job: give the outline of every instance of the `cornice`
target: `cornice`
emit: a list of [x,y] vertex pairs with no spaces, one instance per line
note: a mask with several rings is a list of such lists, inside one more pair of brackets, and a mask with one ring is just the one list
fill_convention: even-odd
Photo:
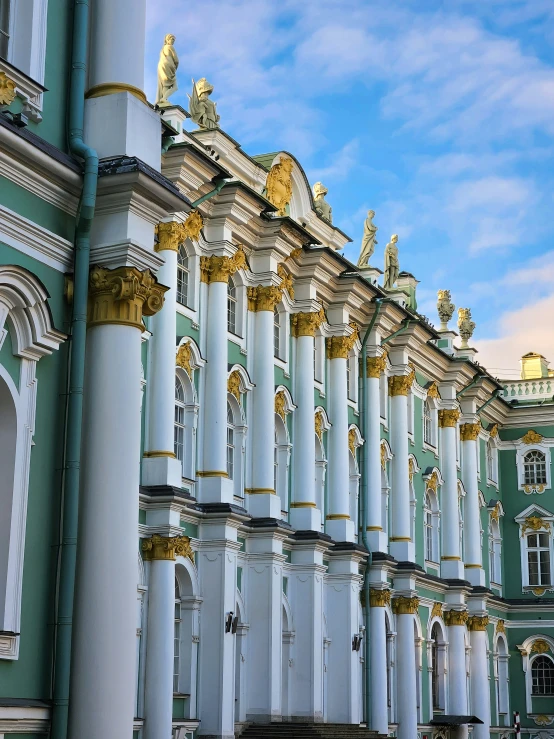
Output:
[[59,271],[64,272],[70,268],[73,262],[73,245],[69,241],[38,225],[0,204],[0,237],[4,243],[18,250]]

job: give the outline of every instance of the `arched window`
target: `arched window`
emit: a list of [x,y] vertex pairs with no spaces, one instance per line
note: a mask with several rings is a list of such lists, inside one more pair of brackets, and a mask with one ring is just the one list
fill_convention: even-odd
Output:
[[233,411],[229,402],[227,405],[227,473],[230,480],[234,480],[235,460],[235,432]]
[[499,584],[501,583],[501,536],[499,523],[491,517],[489,525],[489,577],[490,581]]
[[532,679],[532,695],[539,696],[554,696],[554,663],[551,658],[544,655],[539,655],[533,660],[531,669]]
[[439,632],[438,625],[435,623],[433,627],[431,635],[432,647],[431,651],[432,661],[432,702],[433,710],[439,710],[441,707],[439,689],[439,649],[438,640]]
[[173,678],[173,693],[179,693],[180,656],[180,637],[181,615],[181,599],[179,585],[177,579],[175,579],[175,597],[174,620],[174,655]]
[[460,555],[463,561],[464,557],[464,497],[459,489],[458,497],[459,501],[459,508],[458,512],[459,520],[459,539]]
[[492,442],[489,440],[486,447],[486,460],[488,480],[496,481],[496,473],[494,461],[494,448]]
[[434,554],[433,547],[433,515],[429,494],[426,492],[424,496],[424,522],[425,536],[424,540],[425,546],[425,559],[429,561],[435,561],[433,558]]
[[177,302],[183,305],[188,305],[189,279],[190,270],[189,265],[189,258],[182,243],[179,247],[177,255]]
[[227,328],[230,333],[236,334],[237,322],[237,289],[234,281],[232,277],[229,276],[227,294]]
[[495,556],[494,537],[492,527],[492,521],[489,525],[489,544],[488,548],[489,552],[489,578],[491,582],[497,582],[495,575]]
[[174,452],[177,459],[182,462],[184,457],[184,443],[185,421],[185,402],[184,389],[180,379],[176,376],[175,383],[175,400],[174,423]]
[[434,445],[433,430],[433,425],[432,410],[429,401],[425,400],[424,404],[423,413],[423,430],[424,442],[430,445]]
[[544,453],[537,450],[534,450],[527,453],[524,458],[524,484],[529,485],[542,484],[546,484],[547,480],[546,473],[546,461]]
[[323,433],[321,437],[316,433],[315,438],[316,461],[315,468],[315,486],[316,504],[321,513],[321,527],[324,528],[325,502],[325,485],[326,469],[327,463],[323,441]]
[[280,414],[275,413],[275,433],[274,456],[274,490],[279,497],[281,502],[281,512],[288,512],[289,471],[290,455],[291,446],[285,421]]
[[549,533],[538,533],[532,533],[527,536],[527,546],[528,568],[529,585],[551,585],[551,571],[550,552]]
[[281,341],[281,335],[280,314],[276,306],[274,312],[274,321],[273,325],[274,335],[274,357],[280,357]]

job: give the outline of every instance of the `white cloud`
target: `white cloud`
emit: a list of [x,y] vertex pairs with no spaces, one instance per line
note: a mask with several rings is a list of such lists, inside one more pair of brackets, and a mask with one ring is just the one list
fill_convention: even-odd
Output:
[[334,156],[330,164],[323,167],[309,170],[308,174],[310,182],[321,181],[328,183],[340,182],[345,180],[359,161],[359,139],[353,139],[343,146]]

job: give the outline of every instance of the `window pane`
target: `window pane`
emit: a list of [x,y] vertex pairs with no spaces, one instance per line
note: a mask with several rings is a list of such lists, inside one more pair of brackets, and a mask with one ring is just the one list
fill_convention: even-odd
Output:
[[536,551],[529,551],[528,554],[529,583],[531,585],[536,585],[540,584],[539,582],[538,567],[538,559]]
[[539,584],[546,585],[551,583],[550,575],[550,555],[548,551],[540,551],[540,563],[541,583]]
[[536,534],[532,534],[528,536],[528,547],[536,547],[537,545],[537,536]]
[[541,533],[537,536],[539,536],[539,546],[542,547],[548,548],[549,544],[548,539],[549,539],[549,535],[545,533]]

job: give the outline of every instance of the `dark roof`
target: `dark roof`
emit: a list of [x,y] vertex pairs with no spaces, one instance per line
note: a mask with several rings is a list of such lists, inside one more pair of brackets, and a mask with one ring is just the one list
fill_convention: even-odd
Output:
[[458,726],[468,724],[482,724],[485,722],[474,716],[452,715],[436,715],[433,719],[429,721],[429,724],[435,726]]

